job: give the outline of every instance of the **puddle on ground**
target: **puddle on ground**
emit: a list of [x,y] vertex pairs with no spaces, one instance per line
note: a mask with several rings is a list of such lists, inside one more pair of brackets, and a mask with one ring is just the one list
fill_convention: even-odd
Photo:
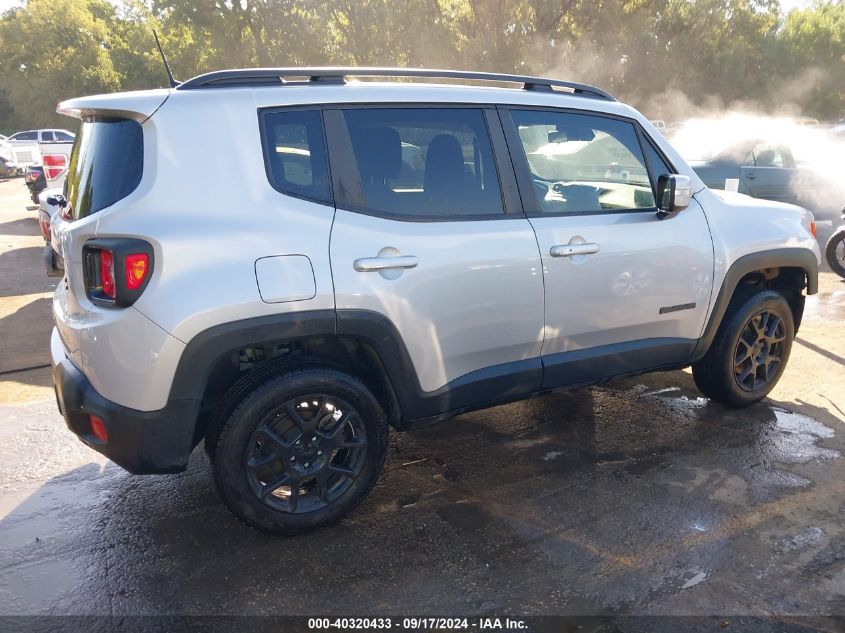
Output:
[[808,527],[793,535],[780,539],[775,545],[775,550],[781,554],[805,548],[819,543],[824,535],[823,529],[817,527]]
[[643,385],[638,385],[638,390],[641,395],[655,401],[659,402],[673,413],[688,418],[696,417],[697,412],[708,404],[709,400],[703,397],[697,397],[691,398],[682,393],[681,388],[676,386],[655,390],[649,390]]
[[841,456],[840,452],[833,449],[818,446],[816,442],[821,439],[828,439],[834,437],[834,430],[815,420],[805,415],[778,408],[772,408],[776,421],[777,432],[769,449],[772,460],[789,463],[805,463],[815,460],[835,459]]

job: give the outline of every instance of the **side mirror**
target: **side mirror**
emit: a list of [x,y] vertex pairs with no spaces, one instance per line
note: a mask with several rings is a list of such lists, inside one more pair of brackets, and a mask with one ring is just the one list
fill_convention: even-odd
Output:
[[57,194],[54,197],[53,195],[46,197],[46,203],[52,206],[57,206],[63,208],[67,206],[67,201],[62,194]]
[[689,206],[692,196],[692,185],[689,177],[676,174],[665,174],[658,177],[657,188],[657,217],[662,220],[673,217]]

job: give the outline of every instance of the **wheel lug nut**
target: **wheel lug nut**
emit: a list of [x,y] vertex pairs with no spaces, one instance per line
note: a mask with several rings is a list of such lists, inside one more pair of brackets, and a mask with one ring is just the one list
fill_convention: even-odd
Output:
[[292,456],[291,459],[292,463],[294,461],[296,461],[296,457],[294,456]]
[[310,466],[310,463],[306,462],[304,466],[307,468]]
[[318,456],[321,456],[323,454],[321,450],[318,450],[317,453]]
[[317,438],[315,435],[313,438],[312,436],[312,441],[316,441],[317,439]]

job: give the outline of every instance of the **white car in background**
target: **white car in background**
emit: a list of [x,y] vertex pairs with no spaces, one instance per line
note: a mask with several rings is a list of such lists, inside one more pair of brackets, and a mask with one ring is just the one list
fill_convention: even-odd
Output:
[[18,132],[5,139],[7,143],[13,146],[26,145],[35,145],[41,143],[66,142],[73,142],[75,139],[75,134],[67,130],[61,129],[39,129]]

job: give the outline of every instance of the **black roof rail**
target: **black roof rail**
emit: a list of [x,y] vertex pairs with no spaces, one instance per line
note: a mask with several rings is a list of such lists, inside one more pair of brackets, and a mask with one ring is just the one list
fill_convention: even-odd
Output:
[[182,90],[238,86],[298,85],[304,84],[344,84],[347,77],[392,77],[403,78],[414,77],[514,83],[522,83],[525,90],[552,92],[557,89],[575,95],[612,101],[616,100],[612,95],[594,86],[574,82],[520,75],[469,71],[412,68],[350,67],[292,67],[288,68],[263,68],[220,70],[197,76],[182,83],[177,89]]

